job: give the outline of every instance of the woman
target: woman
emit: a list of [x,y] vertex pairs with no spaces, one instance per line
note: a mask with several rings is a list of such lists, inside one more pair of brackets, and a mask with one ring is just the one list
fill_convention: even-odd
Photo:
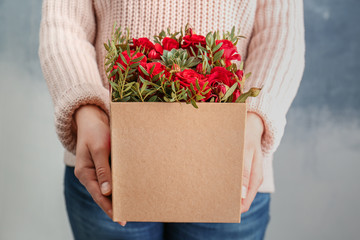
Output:
[[[75,239],[263,239],[269,219],[270,194],[274,191],[272,164],[272,157],[282,137],[286,121],[285,116],[299,86],[304,66],[304,33],[302,1],[284,0],[205,0],[193,1],[189,0],[153,1],[138,0],[98,1],[44,0],[43,5],[39,54],[44,75],[55,106],[55,122],[57,133],[65,149],[64,159],[66,164],[65,179],[65,195],[68,214]],[[242,208],[242,223],[153,223],[130,222],[124,227],[112,222],[112,205],[108,197],[111,193],[111,178],[109,162],[109,101],[107,80],[103,66],[105,53],[103,44],[110,38],[114,22],[123,27],[130,27],[133,38],[150,37],[168,27],[174,32],[189,22],[199,35],[216,30],[230,30],[234,25],[247,38],[238,42],[237,49],[245,61],[245,71],[254,73],[245,87],[263,87],[260,95],[256,98],[247,99],[248,113],[246,132],[246,143]]]

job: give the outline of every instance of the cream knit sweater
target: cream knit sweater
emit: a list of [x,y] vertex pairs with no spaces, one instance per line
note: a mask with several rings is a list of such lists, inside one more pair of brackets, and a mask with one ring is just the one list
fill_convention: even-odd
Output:
[[42,68],[55,108],[55,124],[57,133],[65,149],[65,163],[74,167],[76,147],[76,136],[72,129],[74,111],[82,105],[95,104],[109,114],[108,82],[103,69],[105,50],[102,44],[110,38],[114,21],[123,27],[130,27],[133,38],[146,37],[152,40],[152,36],[169,27],[174,32],[189,23],[197,34],[205,34],[210,31],[219,30],[231,30],[232,26],[241,29],[241,33],[248,38],[240,41],[237,46],[240,54],[245,61],[245,72],[253,72],[244,89],[251,87],[263,87],[260,95],[247,101],[249,111],[256,112],[265,122],[265,133],[262,140],[262,148],[264,155],[264,182],[258,191],[265,192],[274,192],[272,157],[281,140],[286,122],[286,114],[299,86],[304,67],[304,38],[303,5],[302,0],[127,0],[83,0],[79,1],[67,0],[47,0],[43,1],[39,54]]

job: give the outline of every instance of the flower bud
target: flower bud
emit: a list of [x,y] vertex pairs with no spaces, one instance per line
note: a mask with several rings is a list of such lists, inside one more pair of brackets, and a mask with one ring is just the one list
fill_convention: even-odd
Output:
[[243,70],[237,70],[235,73],[236,75],[239,79],[241,81],[243,77]]
[[153,50],[150,51],[148,55],[148,58],[155,59],[160,59],[160,54],[153,49]]
[[241,94],[239,89],[235,89],[235,90],[233,94],[233,98],[232,102],[235,102],[236,100]]
[[197,65],[196,70],[197,72],[203,74],[203,64],[201,63]]
[[228,86],[223,84],[219,84],[217,87],[217,91],[218,95],[220,98],[220,99],[224,97],[224,96],[228,90],[229,88]]
[[171,70],[176,73],[180,72],[181,70],[179,65],[178,64],[174,64],[173,66],[172,64]]

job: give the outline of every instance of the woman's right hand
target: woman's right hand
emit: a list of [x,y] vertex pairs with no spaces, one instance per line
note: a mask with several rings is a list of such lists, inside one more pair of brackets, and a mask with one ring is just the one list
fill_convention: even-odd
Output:
[[[109,163],[110,149],[110,134],[109,119],[105,112],[95,105],[83,105],[75,113],[75,120],[77,131],[76,161],[75,166],[75,175],[79,180],[83,184],[94,200],[111,219],[113,215],[112,208],[112,202],[110,197],[112,190],[111,172]],[[125,226],[126,222],[120,222],[121,226]]]

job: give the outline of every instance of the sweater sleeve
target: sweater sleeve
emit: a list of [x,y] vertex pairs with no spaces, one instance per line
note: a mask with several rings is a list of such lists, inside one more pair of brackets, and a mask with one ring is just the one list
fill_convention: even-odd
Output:
[[74,128],[73,114],[81,105],[90,104],[96,105],[109,114],[109,98],[108,91],[104,86],[102,82],[96,60],[96,54],[94,46],[96,31],[96,24],[92,1],[88,0],[75,1],[69,0],[44,0],[42,8],[42,18],[40,28],[40,35],[39,56],[42,69],[51,96],[54,104],[55,114],[55,127],[60,140],[64,147],[69,151],[75,154],[76,149],[76,135]]
[[252,76],[246,81],[245,90],[247,90],[251,87],[262,87],[262,90],[258,97],[247,99],[248,111],[257,113],[263,120],[265,127],[265,131],[262,138],[262,149],[265,156],[274,153],[278,146],[283,135],[286,122],[286,114],[297,92],[302,76],[304,68],[305,43],[304,38],[303,0],[258,0],[255,19],[254,26],[248,50],[248,55],[245,61],[245,68],[246,72],[252,72]]

